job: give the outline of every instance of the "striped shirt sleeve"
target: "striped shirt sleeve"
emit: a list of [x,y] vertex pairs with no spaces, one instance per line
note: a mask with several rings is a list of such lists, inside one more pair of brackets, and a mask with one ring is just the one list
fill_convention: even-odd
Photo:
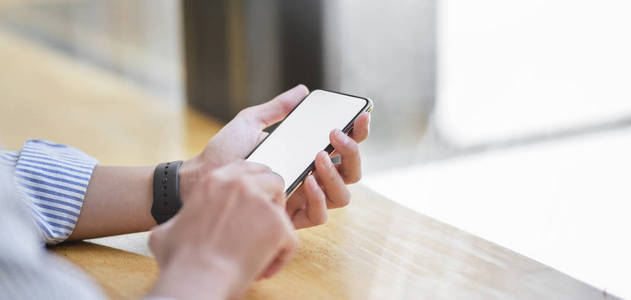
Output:
[[89,182],[94,168],[98,164],[97,160],[72,147],[43,140],[34,139],[26,141],[20,151],[0,151],[0,162],[12,168],[15,180],[21,190],[27,195],[26,200],[42,239],[48,244],[55,244],[66,240],[74,230],[81,210]]

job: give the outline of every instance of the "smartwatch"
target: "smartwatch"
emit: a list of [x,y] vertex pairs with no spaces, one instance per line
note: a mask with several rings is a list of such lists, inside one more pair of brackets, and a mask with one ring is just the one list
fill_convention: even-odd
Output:
[[182,206],[179,189],[179,169],[184,161],[175,161],[171,162],[161,163],[155,168],[153,182],[153,202],[151,210],[151,214],[158,224],[164,223],[176,214]]

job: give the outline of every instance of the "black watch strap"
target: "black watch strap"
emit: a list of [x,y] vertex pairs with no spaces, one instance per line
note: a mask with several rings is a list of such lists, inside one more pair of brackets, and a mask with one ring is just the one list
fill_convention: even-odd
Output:
[[182,206],[179,189],[179,178],[178,171],[183,162],[184,161],[173,161],[175,162],[160,163],[155,169],[153,183],[153,204],[151,210],[152,215],[158,224],[164,223],[176,214]]

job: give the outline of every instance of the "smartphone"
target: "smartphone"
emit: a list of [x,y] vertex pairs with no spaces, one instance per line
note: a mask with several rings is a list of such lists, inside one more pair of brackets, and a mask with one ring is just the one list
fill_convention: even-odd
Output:
[[356,118],[363,112],[371,112],[373,105],[372,101],[368,98],[349,95],[341,93],[323,90],[314,90],[302,100],[274,130],[247,156],[246,160],[263,164],[268,166],[282,177],[285,183],[285,196],[289,197],[302,183],[305,178],[314,170],[314,161],[317,153],[324,150],[331,154],[334,150],[329,140],[329,135],[332,130],[337,128],[348,134],[351,129]]

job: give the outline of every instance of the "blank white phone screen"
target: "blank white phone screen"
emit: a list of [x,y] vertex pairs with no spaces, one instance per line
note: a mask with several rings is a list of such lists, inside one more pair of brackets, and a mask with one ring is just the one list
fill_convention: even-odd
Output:
[[317,153],[323,150],[330,144],[329,137],[330,132],[336,128],[342,130],[367,104],[367,100],[360,98],[319,90],[315,90],[309,94],[263,142],[259,146],[247,159],[248,161],[257,162],[268,166],[282,177],[285,183],[285,191],[291,186],[309,166],[314,160]]

